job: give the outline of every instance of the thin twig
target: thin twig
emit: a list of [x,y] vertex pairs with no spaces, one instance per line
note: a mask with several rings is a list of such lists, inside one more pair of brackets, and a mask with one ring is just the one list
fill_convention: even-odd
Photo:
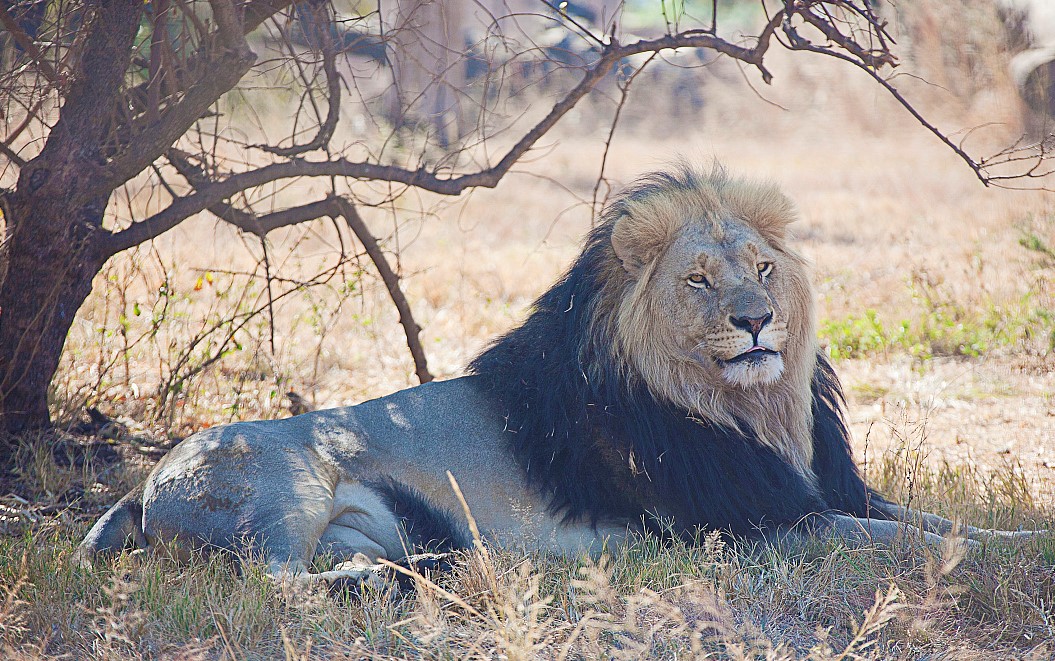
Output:
[[581,35],[596,43],[602,48],[607,45],[604,40],[598,37],[587,27],[583,25],[566,11],[556,6],[547,0],[541,0],[543,5],[548,7],[555,12],[565,21],[569,23],[580,31]]
[[829,56],[847,62],[864,71],[881,86],[911,115],[926,129],[934,135],[964,161],[982,183],[988,187],[992,179],[986,172],[984,167],[949,138],[939,129],[922,116],[920,112],[901,94],[899,90],[878,74],[876,70],[865,63],[837,51],[815,45],[799,37],[788,46],[792,50],[801,50]]
[[274,302],[273,277],[269,252],[267,238],[261,236],[260,241],[263,257],[263,262],[267,295],[268,324],[269,336],[269,343],[272,356],[275,354],[275,325]]
[[597,203],[600,188],[605,179],[605,171],[610,149],[619,121],[622,111],[626,103],[632,83],[641,72],[658,56],[658,52],[653,52],[639,68],[630,75],[620,87],[621,95],[612,119],[605,141],[598,176],[592,193],[591,204],[591,217],[595,225],[600,210]]
[[157,121],[162,89],[163,79],[168,73],[164,60],[165,43],[168,39],[168,22],[169,6],[167,0],[157,0],[151,4],[152,17],[152,30],[148,69],[146,112],[151,121]]
[[275,147],[267,145],[256,145],[263,151],[283,157],[297,156],[304,153],[325,148],[329,143],[336,129],[340,115],[341,93],[341,79],[335,65],[336,54],[332,44],[323,49],[323,70],[326,78],[328,99],[327,116],[321,124],[315,137],[309,143],[287,147]]
[[[37,114],[46,100],[46,95],[37,101],[33,106],[26,109],[26,115],[20,123],[6,135],[4,139],[0,144],[4,147],[11,147],[17,139],[31,123],[35,119],[39,119]],[[15,154],[15,158],[21,159]],[[20,165],[24,165],[24,160]]]

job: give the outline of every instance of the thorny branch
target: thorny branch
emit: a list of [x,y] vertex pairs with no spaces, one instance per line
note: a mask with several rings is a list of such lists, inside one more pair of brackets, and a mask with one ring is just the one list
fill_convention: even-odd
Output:
[[[896,61],[886,48],[887,39],[892,42],[883,25],[869,7],[859,8],[852,2],[823,2],[819,0],[788,0],[789,8],[776,13],[770,23],[781,17],[780,25],[788,41],[782,45],[791,50],[817,53],[846,62],[863,71],[885,90],[922,126],[949,148],[974,172],[977,179],[986,186],[1006,187],[996,182],[1044,177],[1054,170],[1044,167],[1052,155],[1049,141],[1024,146],[1018,143],[987,158],[976,159],[969,154],[947,134],[925,118],[890,81],[879,74],[879,68],[884,65],[896,66]],[[852,39],[842,34],[831,20],[825,21],[811,11],[815,5],[823,6],[827,12],[827,4],[844,7],[865,18],[872,28],[871,33],[877,36],[881,45],[880,49],[865,50]],[[796,15],[818,30],[832,43],[836,44],[846,52],[816,44],[800,34],[791,19]],[[990,168],[1023,161],[1034,163],[1028,170],[1007,175],[992,174]]]

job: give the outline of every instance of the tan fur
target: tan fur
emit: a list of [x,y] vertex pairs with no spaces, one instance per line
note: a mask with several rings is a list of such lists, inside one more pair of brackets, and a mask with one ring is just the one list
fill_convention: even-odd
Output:
[[[707,175],[683,166],[673,175],[678,183],[657,183],[648,195],[635,199],[633,190],[610,207],[603,221],[612,224],[613,263],[609,269],[597,323],[609,323],[618,342],[617,353],[642,376],[653,394],[683,407],[706,420],[736,428],[736,418],[749,422],[760,438],[809,478],[812,455],[810,386],[816,348],[812,295],[804,259],[787,244],[787,226],[797,218],[792,203],[772,184],[733,179],[717,167]],[[677,246],[686,225],[695,222],[707,232],[712,246],[721,247],[731,226],[738,222],[757,233],[773,251],[775,268],[785,283],[773,301],[788,319],[774,322],[768,332],[782,338],[784,370],[777,382],[744,388],[726,383],[716,371],[684,353],[685,330],[671,323],[675,316],[663,291],[672,284],[653,277],[663,255]],[[716,349],[743,332],[716,318],[700,340]]]

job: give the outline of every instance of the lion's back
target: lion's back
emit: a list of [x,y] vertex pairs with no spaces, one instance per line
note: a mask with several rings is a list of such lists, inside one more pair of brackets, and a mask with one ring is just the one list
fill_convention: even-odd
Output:
[[479,378],[470,376],[424,384],[350,406],[318,410],[284,419],[233,422],[199,431],[176,446],[158,466],[162,474],[170,464],[191,465],[204,464],[242,468],[247,461],[258,461],[275,454],[294,455],[304,452],[317,453],[339,469],[346,470],[365,454],[416,456],[427,450],[431,452],[462,451],[461,444],[472,450],[481,450],[503,440],[504,424],[493,403],[478,387]]
[[[398,483],[452,513],[462,510],[446,474],[451,471],[485,528],[513,528],[510,502],[522,503],[537,511],[545,507],[528,488],[524,476],[508,448],[506,422],[486,393],[481,390],[479,377],[464,377],[410,388],[353,406],[317,411],[281,420],[240,422],[203,430],[182,442],[160,462],[147,481],[145,492],[147,535],[152,538],[172,536],[157,526],[178,521],[181,528],[188,525],[186,504],[194,500],[204,523],[191,525],[195,537],[214,537],[209,530],[255,530],[254,519],[268,520],[280,516],[269,509],[282,508],[286,493],[297,492],[301,502],[314,502],[328,509],[340,484]],[[246,505],[252,504],[251,520],[247,520]]]

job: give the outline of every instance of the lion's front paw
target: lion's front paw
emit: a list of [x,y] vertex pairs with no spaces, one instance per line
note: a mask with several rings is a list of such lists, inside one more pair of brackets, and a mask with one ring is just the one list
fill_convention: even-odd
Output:
[[975,536],[976,539],[996,538],[999,539],[1023,542],[1032,540],[1050,535],[1051,531],[1043,529],[1037,530],[983,530],[981,534]]
[[365,589],[382,589],[390,578],[391,572],[387,566],[370,560],[365,554],[357,553],[352,559],[335,565],[332,570],[318,573],[313,576],[317,581],[324,582],[329,588],[331,592],[357,592]]
[[391,583],[393,579],[400,590],[411,590],[415,587],[416,579],[415,575],[425,575],[426,573],[451,571],[454,554],[448,553],[423,553],[408,556],[392,563],[372,562],[365,554],[358,553],[351,560],[337,564],[332,570],[314,575],[316,579],[325,582],[329,587],[331,592],[360,591],[365,587],[371,589],[380,589]]

